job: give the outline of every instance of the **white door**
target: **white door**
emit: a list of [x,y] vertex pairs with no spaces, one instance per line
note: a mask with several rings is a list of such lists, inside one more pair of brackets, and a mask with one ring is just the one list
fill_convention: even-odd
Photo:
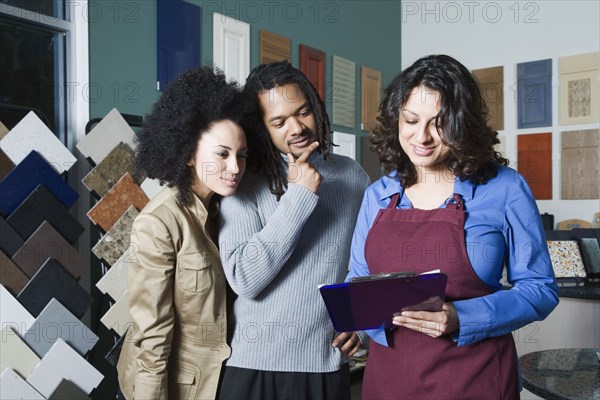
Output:
[[250,71],[250,25],[246,23],[218,13],[213,13],[213,61],[215,66],[223,70],[228,79],[236,81],[242,86]]

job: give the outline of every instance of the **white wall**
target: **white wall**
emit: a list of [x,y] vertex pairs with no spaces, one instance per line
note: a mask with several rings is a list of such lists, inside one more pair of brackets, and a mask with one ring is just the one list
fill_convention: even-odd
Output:
[[[402,1],[402,69],[421,57],[430,54],[447,54],[453,56],[470,69],[504,66],[504,130],[499,132],[505,138],[506,154],[514,168],[516,164],[516,134],[549,132],[550,128],[553,134],[553,200],[538,200],[539,211],[554,214],[556,222],[571,218],[576,218],[591,221],[594,213],[600,211],[600,200],[560,200],[560,131],[599,128],[598,122],[593,124],[560,126],[558,102],[559,96],[558,57],[600,51],[600,4],[599,0],[569,1],[544,0],[540,1]],[[553,61],[552,93],[553,127],[517,130],[516,77],[516,64],[549,58]]]

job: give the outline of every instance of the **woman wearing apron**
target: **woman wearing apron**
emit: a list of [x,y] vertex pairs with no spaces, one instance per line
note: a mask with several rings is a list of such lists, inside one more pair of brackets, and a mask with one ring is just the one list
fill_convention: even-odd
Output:
[[[396,77],[387,89],[381,105],[377,128],[373,131],[373,142],[386,175],[367,188],[354,233],[349,278],[384,272],[413,271],[417,274],[437,269],[448,276],[445,303],[441,312],[398,311],[393,323],[399,327],[391,331],[375,330],[367,332],[372,339],[363,385],[363,399],[519,399],[520,384],[517,355],[511,332],[534,321],[544,319],[558,303],[558,289],[555,282],[538,209],[528,186],[522,176],[506,166],[509,162],[493,149],[497,134],[487,126],[488,114],[476,81],[465,67],[449,56],[425,56]],[[504,291],[500,282],[505,264],[511,289]]]

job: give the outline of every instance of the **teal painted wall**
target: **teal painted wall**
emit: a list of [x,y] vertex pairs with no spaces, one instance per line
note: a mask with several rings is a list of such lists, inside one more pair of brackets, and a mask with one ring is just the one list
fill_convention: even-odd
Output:
[[[364,65],[382,71],[384,87],[401,69],[400,30],[400,1],[229,1],[223,2],[213,1],[187,0],[202,7],[201,40],[201,56],[203,64],[210,64],[212,60],[212,45],[213,13],[217,12],[251,24],[251,69],[259,63],[259,30],[264,29],[292,39],[292,64],[297,67],[299,63],[298,44],[304,44],[327,53],[326,79],[329,84],[332,78],[332,56],[337,55],[357,63],[356,95],[356,129],[336,126],[332,128],[362,136],[366,134],[360,130],[360,66]],[[156,0],[124,1],[91,0],[89,4],[90,68],[90,111],[92,117],[102,117],[115,106],[122,113],[146,115],[160,93],[156,88],[157,63],[156,36]],[[331,98],[326,100],[328,113],[331,117]],[[361,154],[357,145],[357,158]],[[329,87],[328,98],[332,91]]]

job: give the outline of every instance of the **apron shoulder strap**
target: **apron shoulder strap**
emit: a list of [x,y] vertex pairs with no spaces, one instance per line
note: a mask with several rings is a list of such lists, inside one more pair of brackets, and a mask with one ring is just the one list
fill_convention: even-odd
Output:
[[397,193],[392,196],[392,197],[389,204],[388,203],[387,209],[394,209],[398,206],[400,199],[400,193]]
[[463,200],[461,195],[456,193],[452,193],[454,194],[446,200],[446,204],[445,208],[456,209],[463,209],[464,205]]

